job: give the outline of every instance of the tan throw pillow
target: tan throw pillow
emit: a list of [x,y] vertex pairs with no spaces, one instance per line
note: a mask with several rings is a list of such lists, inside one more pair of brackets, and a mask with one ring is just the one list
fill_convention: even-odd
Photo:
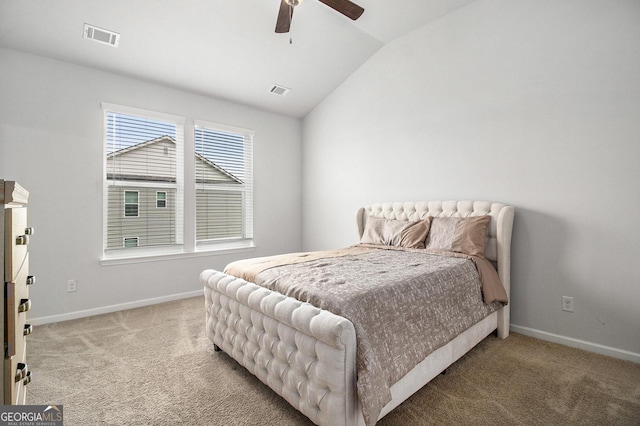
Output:
[[480,216],[464,218],[458,218],[450,217],[442,218],[438,217],[432,218],[430,231],[426,241],[426,249],[443,250],[464,253],[470,255],[480,256],[484,257],[484,252],[488,225],[490,220],[490,216]]
[[425,240],[429,231],[430,218],[418,222],[368,217],[360,243],[384,245],[411,248],[425,248]]

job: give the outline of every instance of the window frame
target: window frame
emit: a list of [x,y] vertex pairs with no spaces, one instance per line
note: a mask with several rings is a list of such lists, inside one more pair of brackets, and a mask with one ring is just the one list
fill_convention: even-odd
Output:
[[[123,248],[132,248],[139,247],[139,237],[135,236],[137,237],[123,237]],[[134,246],[126,246],[127,240],[135,240],[136,245]]]
[[[167,191],[156,191],[156,199],[155,204],[156,202],[156,207],[154,208],[158,208],[163,209],[168,208],[167,197]],[[158,198],[159,194],[164,194],[164,198],[162,199]],[[161,200],[164,204],[164,206],[159,206],[158,204]]]
[[[207,127],[212,126],[216,130],[234,132],[244,134],[249,138],[248,143],[251,150],[248,165],[253,173],[253,147],[254,131],[198,119],[190,119],[180,116],[102,102],[104,120],[102,157],[103,161],[103,226],[103,247],[100,262],[102,266],[118,265],[188,257],[199,257],[214,254],[223,254],[247,252],[256,250],[253,235],[253,179],[251,178],[251,195],[247,200],[243,214],[243,221],[247,227],[245,235],[250,237],[239,240],[196,241],[196,196],[195,151],[194,142],[196,125]],[[107,197],[109,186],[107,178],[107,112],[111,112],[158,120],[166,120],[180,126],[182,133],[180,143],[176,143],[176,173],[175,194],[171,188],[166,191],[160,190],[156,192],[166,192],[165,208],[175,208],[181,206],[175,220],[177,237],[181,243],[174,246],[148,247],[133,247],[117,249],[107,249],[108,231]],[[127,182],[115,184],[115,186],[127,187]],[[156,195],[156,208],[163,209],[157,206],[157,193]],[[185,170],[195,170],[187,174]],[[138,203],[140,203],[140,194],[138,194]],[[138,204],[138,216],[141,208]]]
[[[184,251],[184,177],[185,123],[185,117],[108,103],[102,103],[103,115],[103,145],[102,154],[103,168],[102,172],[103,186],[103,238],[101,263],[108,264],[109,260],[133,259],[148,256],[179,253]],[[140,181],[135,183],[135,187],[148,192],[147,188],[166,188],[167,195],[171,192],[174,199],[173,212],[175,224],[169,245],[129,247],[108,246],[109,236],[109,188],[123,187],[123,191],[136,191],[135,188],[126,188],[132,186],[131,182],[126,179],[108,179],[108,156],[107,149],[109,142],[108,134],[110,113],[130,116],[136,118],[165,122],[176,127],[175,154],[175,182],[152,182]],[[138,194],[138,218],[140,218],[140,194]],[[145,191],[145,205],[149,206],[148,199],[149,193]],[[134,219],[134,216],[127,216],[122,219]]]
[[[139,191],[135,190],[123,190],[123,219],[130,218],[139,218],[140,208],[140,200]],[[127,207],[133,205],[137,206],[135,211],[137,213],[134,215],[127,214]],[[134,203],[127,201],[127,193],[136,194],[136,202]]]
[[[234,134],[243,136],[243,150],[244,182],[242,188],[229,184],[198,184],[196,173],[194,169],[194,186],[197,198],[198,189],[207,189],[219,191],[233,191],[242,193],[242,237],[207,239],[197,240],[197,219],[195,219],[194,225],[195,243],[197,249],[211,250],[217,248],[233,248],[254,247],[253,222],[254,215],[253,208],[253,141],[255,134],[253,130],[197,119],[194,122],[194,155],[197,148],[197,141],[196,130],[200,128],[217,132]],[[194,214],[197,218],[197,200],[196,200]]]

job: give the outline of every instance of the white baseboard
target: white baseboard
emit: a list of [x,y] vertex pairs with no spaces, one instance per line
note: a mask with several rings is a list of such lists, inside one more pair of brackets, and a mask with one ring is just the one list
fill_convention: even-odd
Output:
[[624,360],[640,363],[640,353],[636,353],[616,348],[606,346],[552,333],[526,327],[510,324],[510,330],[514,332],[567,346],[576,348]]
[[196,291],[176,294],[154,298],[146,299],[120,304],[106,306],[56,315],[34,318],[29,318],[29,323],[34,326],[70,320],[108,313],[130,309],[157,304],[177,300],[200,296],[204,294],[204,290],[198,290]]
[[[40,325],[76,319],[146,306],[203,295],[203,290],[176,294],[113,305],[56,315],[34,318],[29,318],[29,323],[35,326]],[[510,324],[510,330],[514,332],[543,340],[600,354],[634,362],[640,364],[640,353],[636,353],[581,340],[514,324]]]

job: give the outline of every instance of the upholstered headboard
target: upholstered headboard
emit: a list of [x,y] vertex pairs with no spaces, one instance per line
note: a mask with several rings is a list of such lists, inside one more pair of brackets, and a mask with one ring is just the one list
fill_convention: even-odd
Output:
[[375,217],[389,219],[417,221],[429,217],[465,217],[489,215],[491,218],[487,233],[487,241],[485,247],[485,257],[497,264],[497,269],[501,280],[509,295],[510,291],[511,238],[515,207],[499,203],[483,201],[421,201],[419,202],[393,202],[373,204],[359,209],[357,215],[357,224],[360,237],[362,236],[368,217]]

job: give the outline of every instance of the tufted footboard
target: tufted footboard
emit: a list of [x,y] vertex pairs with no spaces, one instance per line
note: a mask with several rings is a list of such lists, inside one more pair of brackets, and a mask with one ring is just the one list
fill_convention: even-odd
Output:
[[206,310],[206,329],[209,339],[315,423],[325,425],[351,425],[358,402],[355,387],[356,375],[355,371],[356,341],[355,330],[352,323],[346,319],[308,304],[214,270],[206,270],[199,276],[205,290]]

